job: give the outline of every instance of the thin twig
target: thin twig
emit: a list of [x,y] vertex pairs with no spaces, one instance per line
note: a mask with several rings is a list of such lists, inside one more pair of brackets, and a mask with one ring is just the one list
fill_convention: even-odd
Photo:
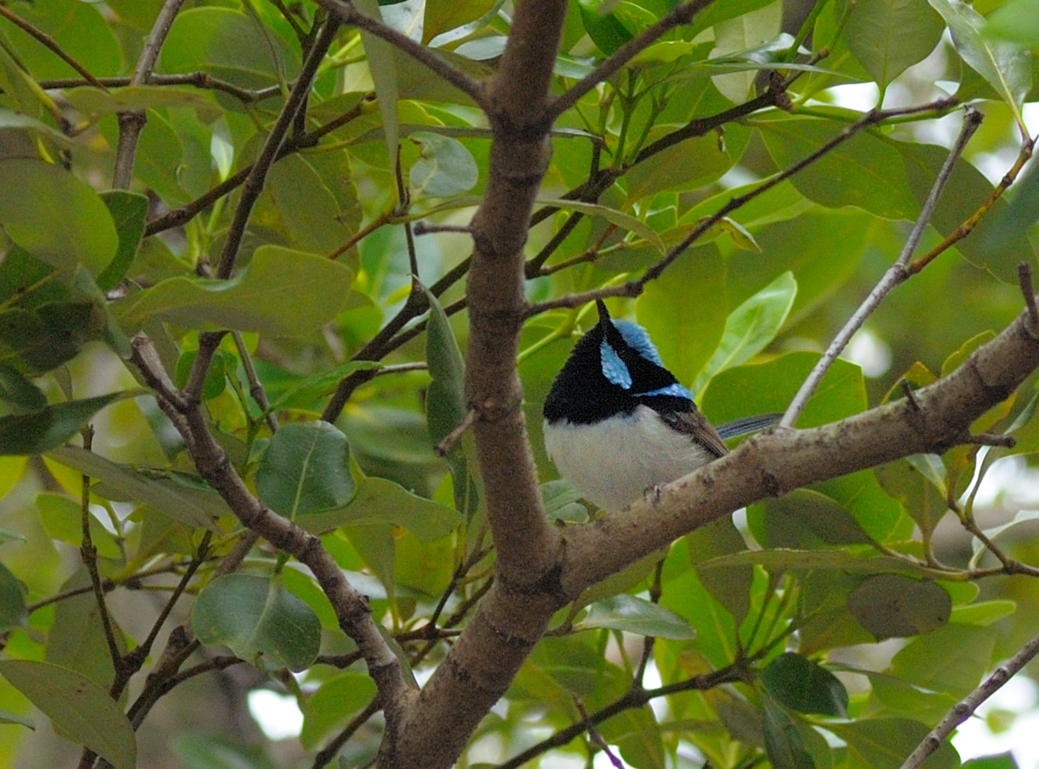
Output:
[[[245,103],[252,103],[279,95],[282,88],[277,85],[255,90],[243,88],[226,81],[218,79],[203,71],[197,71],[192,73],[172,74],[152,74],[147,81],[149,86],[178,86],[185,85],[207,90],[219,90],[235,97]],[[105,90],[124,87],[132,85],[132,78],[128,76],[120,77],[102,77],[90,79],[62,78],[37,81],[41,88],[47,90],[67,89],[91,85]]]
[[581,98],[601,83],[606,81],[637,55],[669,31],[674,28],[691,22],[699,12],[715,0],[691,0],[676,7],[655,23],[645,29],[614,52],[589,74],[553,101],[548,108],[546,119],[551,122],[575,105]]
[[791,402],[780,423],[779,427],[793,427],[823,377],[846,346],[850,339],[891,290],[909,277],[906,267],[932,214],[938,199],[968,142],[982,122],[982,113],[968,106],[965,114],[964,123],[957,141],[946,159],[899,256],[835,338],[808,376]]
[[49,35],[17,15],[0,3],[0,15],[24,31],[58,56],[67,64],[78,73],[90,84],[102,90],[107,90],[103,84]]
[[907,265],[906,271],[911,275],[918,273],[939,255],[949,249],[952,245],[968,236],[1016,179],[1024,166],[1032,156],[1036,140],[1035,138],[1026,138],[1013,165],[994,188],[987,198],[970,217],[928,252]]
[[549,737],[499,765],[494,769],[514,769],[554,748],[562,747],[586,731],[588,722],[596,725],[627,710],[641,707],[653,699],[658,697],[685,691],[705,691],[724,684],[741,680],[741,671],[738,665],[731,665],[710,673],[697,676],[687,680],[650,690],[633,689],[617,700],[592,714],[588,718],[559,731]]
[[[135,157],[140,134],[146,122],[145,112],[136,110],[118,113],[119,135],[113,174],[113,187],[117,189],[128,189],[132,180]],[[130,80],[130,85],[140,85],[148,82],[156,62],[163,43],[184,0],[166,0],[145,42]]]
[[476,409],[469,409],[461,423],[452,429],[450,433],[434,446],[434,453],[440,457],[446,457],[465,433],[478,419],[479,415]]
[[316,754],[313,764],[313,769],[320,769],[332,761],[342,746],[373,716],[379,711],[381,707],[377,696],[356,716],[328,744]]
[[231,276],[252,210],[264,187],[268,171],[276,159],[281,146],[298,110],[304,102],[318,68],[335,36],[338,26],[336,19],[329,19],[322,28],[321,32],[305,59],[298,79],[268,136],[243,186],[240,199],[228,230],[216,273],[217,278],[226,279]]
[[279,426],[277,416],[270,409],[270,403],[256,370],[241,332],[233,331],[232,336],[249,384],[249,391],[251,396],[264,415],[267,425],[272,432],[277,432]]
[[[178,208],[172,210],[148,223],[145,232],[145,237],[185,224],[220,198],[229,194],[247,180],[253,169],[255,164],[250,164],[192,201]],[[366,96],[356,105],[328,123],[300,137],[293,137],[286,140],[279,151],[276,161],[305,147],[314,146],[322,137],[362,115],[362,104],[371,100]]]
[[1035,635],[1009,661],[998,667],[982,684],[951,708],[936,726],[907,758],[899,769],[918,769],[924,762],[926,758],[937,750],[945,739],[949,737],[956,728],[975,712],[980,705],[987,700],[1039,653],[1039,635]]
[[383,40],[407,54],[468,96],[482,109],[486,112],[490,109],[484,85],[445,60],[431,50],[378,20],[365,16],[352,5],[342,0],[314,0],[321,6],[344,23],[354,26]]
[[529,317],[554,309],[577,307],[600,298],[615,297],[633,298],[639,296],[647,283],[658,278],[686,249],[725,216],[789,178],[863,130],[895,116],[906,115],[949,108],[956,104],[955,99],[943,99],[925,105],[889,110],[873,110],[854,123],[848,126],[833,138],[801,160],[766,180],[756,188],[743,195],[732,198],[713,215],[703,218],[687,237],[669,251],[667,255],[652,267],[641,277],[623,284],[574,294],[530,305],[527,311]]

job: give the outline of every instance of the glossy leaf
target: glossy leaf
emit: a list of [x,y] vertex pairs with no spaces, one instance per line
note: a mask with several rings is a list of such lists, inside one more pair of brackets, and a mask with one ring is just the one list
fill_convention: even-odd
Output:
[[26,587],[4,564],[0,562],[0,632],[6,632],[22,626],[26,623],[28,616],[26,612]]
[[725,301],[726,267],[722,257],[712,250],[700,250],[684,255],[674,262],[659,280],[651,282],[636,303],[636,316],[655,342],[667,367],[681,383],[690,384],[714,353],[722,339],[728,314],[728,307]]
[[[334,317],[343,306],[350,291],[353,275],[346,266],[317,255],[274,246],[264,246],[257,249],[247,267],[227,281],[182,277],[170,278],[136,294],[118,309],[117,316],[127,331],[139,327],[148,319],[159,319],[190,328],[215,329],[228,328],[278,336],[300,336],[316,329]],[[307,302],[299,302],[298,297],[307,297]]]
[[305,750],[312,750],[319,746],[324,739],[337,726],[345,723],[348,718],[364,708],[376,693],[375,685],[369,675],[353,672],[346,672],[322,682],[319,688],[305,700],[304,708],[304,719],[299,741]]
[[155,479],[128,467],[114,463],[98,455],[77,447],[66,446],[47,453],[47,458],[72,468],[95,479],[103,482],[103,488],[95,487],[94,491],[98,493],[104,492],[107,497],[116,501],[133,501],[151,506],[178,522],[193,527],[215,528],[214,519],[230,512],[216,493],[200,485],[190,485],[174,477]]
[[763,720],[765,746],[772,765],[777,769],[816,769],[815,764],[805,747],[804,742],[791,717],[780,707],[766,699]]
[[339,429],[327,422],[315,421],[284,425],[274,434],[257,470],[256,485],[260,498],[276,512],[293,520],[302,515],[344,505],[351,499],[356,489],[349,467],[349,448],[346,437]]
[[908,682],[925,689],[944,692],[958,698],[964,696],[980,683],[984,675],[990,670],[997,633],[996,628],[971,625],[950,624],[911,640],[892,658],[891,669],[893,673]]
[[895,574],[881,574],[864,580],[849,596],[848,608],[858,622],[879,641],[889,638],[913,636],[935,630],[948,622],[951,610],[951,600],[948,593],[935,583],[917,580]]
[[[47,35],[68,54],[90,70],[99,74],[115,74],[121,71],[123,62],[117,37],[98,8],[90,3],[70,3],[63,0],[40,0],[17,10],[19,16]],[[3,20],[0,27],[9,38],[20,61],[37,78],[59,78],[79,75],[67,63],[24,31]]]
[[[361,31],[361,37],[369,65],[369,72],[375,87],[379,111],[382,117],[385,142],[391,165],[397,162],[400,137],[400,131],[398,111],[399,93],[397,68],[393,48],[389,43],[370,33]],[[377,0],[359,0],[355,3],[357,10],[370,18],[381,20],[382,18]]]
[[193,72],[203,67],[213,75],[245,88],[258,88],[293,79],[299,71],[299,56],[279,36],[270,34],[246,14],[229,8],[211,7],[199,7],[181,11],[176,17],[163,46],[160,59],[163,71],[170,73],[182,73]]
[[111,190],[101,194],[102,199],[109,211],[118,235],[118,247],[115,255],[101,274],[97,278],[97,286],[102,292],[114,288],[125,275],[136,255],[143,238],[149,205],[147,196],[122,190]]
[[[847,743],[847,768],[852,769],[877,769],[882,766],[894,769],[902,765],[905,759],[927,735],[931,728],[918,721],[904,719],[884,718],[862,720],[846,724],[833,724],[826,727]],[[955,769],[959,764],[957,753],[948,742],[943,742],[937,750],[924,765],[928,769]]]
[[[861,132],[793,176],[790,183],[805,197],[827,207],[856,206],[879,216],[892,219],[912,219],[917,214],[918,204],[909,191],[905,170],[898,149],[866,132]],[[792,118],[782,113],[771,113],[753,123],[761,132],[772,158],[781,167],[788,167],[808,156],[839,134],[845,124],[814,118]]]
[[472,155],[461,142],[450,137],[430,132],[415,132],[408,135],[408,140],[418,145],[420,152],[419,158],[412,166],[409,172],[410,184],[414,196],[444,197],[468,191],[474,187],[478,180],[478,168]]
[[308,531],[320,533],[345,525],[354,526],[382,523],[406,528],[422,541],[427,542],[441,538],[456,529],[461,522],[461,516],[456,510],[428,499],[417,496],[392,481],[383,478],[369,477],[363,480],[350,501],[336,508],[324,509],[300,516],[297,522]]
[[111,699],[107,692],[80,674],[62,667],[44,662],[8,659],[0,662],[0,674],[48,717],[56,730],[72,741],[86,746],[108,761],[117,769],[134,769],[136,762],[136,742],[134,730],[117,703]]
[[[70,271],[81,264],[95,276],[101,274],[115,256],[119,245],[119,237],[109,211],[98,194],[68,171],[40,160],[17,158],[0,159],[0,175],[5,181],[0,187],[0,224],[13,241],[30,253],[58,269]],[[56,215],[51,206],[54,200],[62,201],[61,215]]]
[[1017,46],[984,35],[986,23],[984,17],[970,6],[958,0],[929,0],[930,4],[942,15],[952,34],[954,44],[960,57],[990,84],[1011,109],[1019,124],[1023,125],[1020,107],[1032,84],[1032,72],[1028,56]]
[[240,657],[260,667],[302,670],[313,662],[319,650],[321,629],[320,621],[309,606],[283,587],[279,579],[241,574],[229,574],[213,580],[200,593],[192,609],[191,626],[202,643],[226,645]]
[[[63,494],[44,492],[36,496],[35,503],[40,515],[40,521],[49,535],[56,540],[61,541],[79,548],[83,542],[81,502]],[[89,523],[92,541],[100,557],[111,559],[121,559],[122,554],[111,534],[91,512]]]
[[591,605],[587,616],[572,627],[576,631],[597,628],[606,628],[634,633],[639,635],[666,638],[674,640],[691,640],[697,634],[685,619],[671,611],[649,601],[625,594],[620,594]]
[[720,344],[697,379],[696,391],[718,373],[746,362],[766,347],[777,335],[791,309],[797,290],[796,282],[790,273],[785,273],[731,312],[727,320]]
[[589,216],[598,216],[615,225],[638,235],[654,246],[662,253],[666,250],[665,246],[659,235],[649,226],[637,218],[633,216],[599,204],[556,198],[538,198],[538,204],[566,210],[577,211]]
[[751,527],[753,531],[762,533],[762,544],[772,548],[806,548],[844,544],[866,544],[872,541],[855,519],[844,508],[828,497],[810,490],[800,489],[778,498],[764,500],[753,508]]
[[842,683],[830,672],[816,663],[798,654],[786,653],[776,658],[762,671],[761,681],[769,695],[782,704],[798,712],[840,717],[847,717],[848,692]]
[[[431,293],[425,292],[430,305],[427,334],[426,355],[432,381],[426,394],[426,412],[430,437],[435,445],[444,439],[465,420],[467,412],[464,393],[464,363],[461,352],[447,317],[439,303]],[[457,510],[472,511],[475,499],[465,454],[460,445],[456,444],[447,456],[454,481],[454,492]]]
[[924,0],[862,0],[853,7],[845,28],[845,37],[848,46],[856,58],[877,82],[882,92],[888,84],[910,66],[924,59],[935,48],[945,27],[941,18]]
[[58,447],[68,440],[101,409],[114,402],[132,395],[127,393],[114,393],[109,395],[50,405],[28,414],[0,417],[0,455],[27,455],[42,454]]

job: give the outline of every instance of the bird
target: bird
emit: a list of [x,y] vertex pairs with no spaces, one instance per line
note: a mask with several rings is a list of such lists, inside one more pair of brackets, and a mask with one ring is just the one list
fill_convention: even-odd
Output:
[[749,433],[775,423],[780,415],[770,414],[742,419],[714,428],[694,403],[693,394],[665,367],[659,353],[645,329],[634,322],[612,319],[603,301],[597,299],[598,321],[577,343],[553,383],[543,407],[545,446],[562,477],[587,500],[607,512],[619,510],[643,498],[647,491],[677,479],[729,453],[723,438]]

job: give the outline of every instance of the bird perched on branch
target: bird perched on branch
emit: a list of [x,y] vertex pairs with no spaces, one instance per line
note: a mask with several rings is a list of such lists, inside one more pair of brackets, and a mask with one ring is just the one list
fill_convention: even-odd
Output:
[[640,499],[648,490],[677,479],[728,453],[723,438],[734,437],[775,424],[779,415],[772,414],[742,419],[714,428],[697,408],[690,393],[665,366],[645,329],[635,323],[611,318],[603,301],[597,300],[599,322],[578,341],[552,386],[543,409],[546,448],[562,476],[589,501],[607,511],[618,510]]

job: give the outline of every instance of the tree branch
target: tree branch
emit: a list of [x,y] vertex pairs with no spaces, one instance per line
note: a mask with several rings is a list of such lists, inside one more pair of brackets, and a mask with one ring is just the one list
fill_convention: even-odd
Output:
[[657,490],[654,494],[623,511],[605,516],[590,525],[568,529],[561,579],[562,595],[568,600],[600,580],[696,528],[764,498],[778,496],[803,486],[920,453],[940,453],[962,441],[974,420],[1005,399],[1039,367],[1039,340],[1029,332],[1029,316],[1026,310],[996,338],[979,349],[957,369],[934,384],[915,391],[918,409],[901,399],[833,424],[810,430],[776,429],[751,437],[729,455]]
[[480,107],[486,110],[488,106],[483,84],[449,63],[426,47],[378,20],[365,16],[350,3],[339,0],[315,0],[316,3],[327,10],[345,24],[351,25],[382,39],[407,54],[468,96]]
[[[145,113],[141,110],[118,113],[119,133],[113,176],[113,187],[117,189],[128,189],[133,177],[133,169],[138,141],[146,121]],[[139,85],[148,82],[156,62],[163,43],[184,0],[166,0],[145,42],[130,81],[130,85]]]
[[690,23],[698,13],[711,4],[715,0],[691,0],[678,6],[630,40],[612,54],[590,73],[571,88],[553,101],[549,109],[548,120],[553,121],[573,106],[585,95],[599,84],[607,80],[640,53],[673,28]]
[[936,726],[907,758],[899,769],[917,769],[924,763],[925,759],[937,750],[945,739],[951,735],[955,728],[969,718],[983,702],[987,700],[1039,653],[1039,634],[1031,639],[1006,663],[998,667],[983,683],[950,709]]
[[968,106],[959,136],[933,184],[928,196],[899,256],[834,339],[801,386],[788,407],[780,423],[781,427],[793,427],[817,387],[850,340],[890,291],[910,277],[906,267],[919,242],[935,208],[939,197],[967,144],[982,122],[982,113]]
[[107,90],[103,84],[49,35],[23,19],[14,13],[4,5],[0,4],[0,15],[31,36],[55,54],[79,74],[90,84],[102,90]]

